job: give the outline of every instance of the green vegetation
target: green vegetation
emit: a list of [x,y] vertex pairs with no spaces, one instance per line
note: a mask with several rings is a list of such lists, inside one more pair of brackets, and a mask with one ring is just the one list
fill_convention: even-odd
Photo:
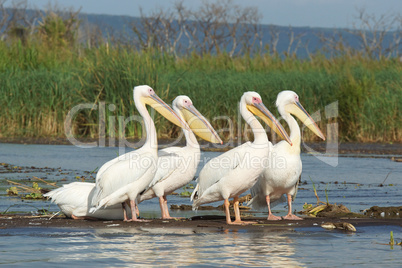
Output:
[[185,197],[190,197],[192,193],[192,189],[194,189],[194,185],[191,183],[190,183],[187,185],[182,187],[182,191],[179,194],[180,196]]
[[[18,186],[9,187],[11,188],[7,189],[6,190],[7,194],[11,196],[19,196],[24,199],[42,199],[44,198],[42,194],[42,189],[37,182],[32,182],[32,187],[19,183],[7,180],[7,182]],[[19,195],[19,193],[18,189],[22,190],[21,191],[27,193]]]
[[[133,115],[137,115],[132,98],[132,90],[135,85],[147,84],[154,88],[158,95],[169,104],[178,94],[186,94],[192,99],[196,107],[208,118],[224,140],[237,139],[239,129],[245,123],[238,119],[238,102],[243,92],[251,90],[259,92],[268,108],[276,115],[275,98],[281,90],[292,90],[299,94],[301,103],[312,114],[320,109],[321,115],[320,128],[326,133],[326,124],[337,122],[339,126],[339,137],[341,141],[378,142],[402,142],[401,128],[402,65],[399,59],[381,57],[377,59],[358,53],[342,53],[329,59],[318,53],[312,54],[307,61],[290,56],[284,58],[268,53],[252,56],[248,54],[233,56],[226,53],[204,54],[191,53],[179,56],[151,48],[137,49],[128,45],[106,43],[96,46],[88,47],[75,42],[71,20],[62,20],[53,14],[48,16],[35,35],[23,40],[18,38],[0,41],[0,138],[11,137],[65,137],[64,125],[67,114],[76,105],[87,103],[97,105],[92,108],[82,109],[73,117],[72,128],[75,137],[97,138],[100,134],[100,109],[104,107],[106,137],[140,138],[142,131],[140,123],[127,119]],[[179,132],[177,128],[156,114],[155,121],[160,138],[175,138]],[[339,110],[338,118],[326,118],[325,107],[338,100]],[[304,132],[304,141],[317,140],[309,130]],[[231,126],[235,132],[226,131]],[[228,119],[216,118],[225,115]],[[62,27],[57,24],[69,26]]]
[[[64,54],[35,45],[23,47],[18,42],[10,46],[2,45],[0,51],[0,104],[2,111],[0,121],[0,137],[64,137],[64,120],[69,110],[80,103],[115,104],[115,110],[106,109],[106,118],[115,120],[115,129],[110,127],[110,122],[106,122],[106,135],[117,133],[123,136],[123,129],[119,128],[118,118],[126,118],[137,113],[132,100],[132,89],[135,85],[146,84],[152,86],[165,101],[171,102],[176,95],[183,94],[190,96],[200,111],[211,120],[216,116],[228,116],[232,121],[236,131],[238,121],[237,103],[243,92],[250,90],[259,92],[269,109],[277,114],[274,104],[277,94],[282,90],[293,90],[299,94],[302,103],[310,114],[321,109],[322,117],[319,127],[325,132],[327,120],[324,113],[325,106],[339,100],[339,133],[341,140],[347,141],[376,142],[400,142],[402,137],[399,131],[402,127],[399,113],[401,109],[402,68],[401,63],[396,60],[374,60],[356,57],[348,58],[325,59],[317,57],[310,61],[295,59],[280,60],[269,57],[250,57],[246,56],[234,58],[222,55],[200,57],[196,55],[176,59],[167,55],[161,55],[155,52],[139,52],[122,48],[97,48],[86,50],[84,55],[71,54],[66,60]],[[80,136],[97,137],[99,129],[99,116],[97,110],[83,109],[73,121],[74,132]],[[170,137],[178,130],[172,131],[172,125],[165,121],[156,120],[160,137]],[[126,137],[139,137],[141,133],[141,124],[127,124],[125,131]],[[219,130],[227,127],[228,120],[214,120],[212,125]],[[306,131],[305,139],[314,139],[310,133]],[[230,134],[226,131],[223,138],[228,139]]]
[[394,240],[394,238],[393,231],[390,231],[390,240],[389,244],[391,249],[394,249],[393,246],[396,245],[402,246],[402,241],[400,242],[399,243]]

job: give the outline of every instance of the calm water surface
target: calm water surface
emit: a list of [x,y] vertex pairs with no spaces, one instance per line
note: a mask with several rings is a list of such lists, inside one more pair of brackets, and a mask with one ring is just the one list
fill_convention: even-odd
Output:
[[[202,232],[190,229],[139,228],[121,229],[111,227],[104,229],[32,228],[0,229],[0,264],[19,267],[36,265],[53,267],[70,265],[112,267],[131,266],[136,264],[172,266],[235,266],[298,267],[320,267],[359,266],[364,265],[374,267],[383,266],[396,267],[400,265],[402,247],[396,246],[392,250],[388,244],[390,231],[394,231],[394,237],[398,242],[402,240],[402,226],[360,227],[354,234],[325,230],[318,226],[313,228],[300,228],[284,231],[234,231],[229,229],[215,232],[206,231]],[[324,163],[312,155],[303,154],[303,165],[302,184],[299,189],[294,205],[296,210],[301,210],[304,203],[316,203],[311,182],[317,187],[320,198],[325,201],[325,190],[331,203],[342,203],[356,213],[374,206],[400,206],[402,198],[402,164],[383,158],[327,157]],[[50,168],[38,170],[28,170],[28,173],[0,173],[0,213],[6,210],[19,211],[35,211],[41,207],[58,212],[58,207],[43,201],[22,201],[18,198],[11,198],[5,195],[5,189],[10,187],[4,180],[25,182],[34,176],[45,178],[50,181],[56,181],[58,185],[77,180],[77,176],[88,176],[87,182],[91,180],[85,171],[92,171],[118,154],[118,148],[101,148],[81,149],[73,146],[51,145],[28,145],[0,144],[0,162],[9,163],[16,166]],[[142,216],[149,217],[159,217],[159,205],[156,199],[139,204]],[[167,199],[170,204],[190,204],[189,198],[171,196]],[[190,212],[171,211],[172,216],[188,216],[199,215],[206,212]],[[277,215],[286,215],[284,204],[274,208]],[[207,159],[220,153],[204,153],[203,157]],[[224,214],[219,211],[212,211],[207,214]],[[337,166],[327,165],[337,162]]]
[[130,266],[137,264],[147,265],[180,266],[253,266],[276,267],[344,267],[365,265],[371,267],[400,267],[401,246],[397,246],[392,250],[388,244],[390,231],[400,235],[402,231],[402,227],[392,226],[381,227],[360,227],[357,233],[349,234],[336,231],[328,231],[321,228],[302,228],[291,231],[269,232],[234,232],[229,230],[220,232],[206,233],[195,233],[191,230],[157,229],[148,229],[142,228],[93,230],[37,228],[14,229],[0,230],[0,249],[1,255],[0,264],[23,266],[86,266],[90,267],[97,266],[107,267]]

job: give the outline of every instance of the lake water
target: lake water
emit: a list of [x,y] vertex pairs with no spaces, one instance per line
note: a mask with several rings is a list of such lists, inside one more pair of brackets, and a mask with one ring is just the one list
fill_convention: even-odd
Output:
[[[230,229],[218,231],[195,232],[191,229],[139,228],[117,229],[112,228],[103,229],[33,228],[0,229],[0,264],[11,266],[88,266],[117,267],[138,265],[189,266],[240,266],[297,267],[382,266],[396,267],[400,265],[402,246],[391,248],[388,244],[391,230],[399,243],[402,239],[402,226],[391,226],[359,227],[356,233],[347,233],[339,231],[328,231],[318,226],[313,228],[297,228],[290,230],[235,231]],[[315,203],[316,199],[313,193],[313,181],[317,189],[321,200],[325,201],[325,190],[330,203],[342,203],[355,213],[374,206],[400,206],[402,202],[402,164],[386,158],[326,157],[323,162],[312,155],[302,154],[303,168],[302,181],[293,207],[298,211],[302,210],[303,203]],[[58,185],[81,179],[83,175],[87,181],[93,181],[88,172],[95,169],[118,154],[118,148],[100,148],[82,149],[74,146],[52,145],[32,145],[0,144],[0,162],[12,164],[17,169],[21,165],[23,173],[0,173],[0,212],[11,211],[36,213],[38,209],[44,208],[57,212],[59,207],[46,201],[23,201],[17,197],[9,197],[4,192],[11,186],[6,183],[6,179],[27,184],[31,183],[30,179],[35,176],[51,181],[56,181]],[[150,218],[160,216],[158,201],[153,199],[140,204],[141,215]],[[189,217],[194,215],[217,214],[223,215],[222,211],[178,211],[172,210],[170,215]],[[168,197],[169,204],[191,204],[189,199],[177,195]],[[275,206],[275,214],[285,215],[287,210],[284,205]],[[220,153],[205,152],[202,157],[207,159]],[[327,165],[337,162],[337,166]],[[255,216],[265,216],[263,212]]]

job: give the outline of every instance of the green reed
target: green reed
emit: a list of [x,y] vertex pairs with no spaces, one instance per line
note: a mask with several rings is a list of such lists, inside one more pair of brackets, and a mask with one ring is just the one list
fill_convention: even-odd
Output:
[[[245,91],[256,91],[260,93],[266,106],[276,115],[275,98],[281,90],[292,90],[299,94],[301,103],[312,114],[320,110],[321,119],[318,123],[325,134],[327,122],[339,123],[339,133],[341,141],[380,142],[401,142],[401,120],[399,114],[401,108],[402,68],[399,61],[392,59],[373,60],[359,56],[352,57],[344,56],[328,59],[317,54],[307,61],[290,57],[283,59],[266,54],[253,57],[249,55],[233,58],[225,54],[200,56],[194,53],[190,55],[177,58],[154,50],[136,51],[128,47],[111,47],[107,45],[91,49],[50,49],[34,43],[25,46],[17,42],[10,45],[0,44],[0,106],[2,110],[0,118],[0,137],[61,137],[65,136],[64,123],[67,114],[74,106],[84,103],[94,104],[93,109],[82,109],[73,119],[73,130],[77,137],[99,137],[99,111],[105,106],[106,137],[116,137],[139,138],[143,130],[140,122],[128,118],[133,115],[138,115],[132,99],[132,90],[135,85],[147,84],[153,87],[159,96],[169,103],[179,94],[188,95],[197,107],[211,122],[225,140],[236,138],[243,133],[244,122],[238,118],[238,101]],[[156,114],[155,119],[159,137],[170,138],[177,136],[180,130]],[[326,119],[325,107],[338,100],[339,113],[337,118]],[[319,140],[307,129],[304,133],[304,141]]]

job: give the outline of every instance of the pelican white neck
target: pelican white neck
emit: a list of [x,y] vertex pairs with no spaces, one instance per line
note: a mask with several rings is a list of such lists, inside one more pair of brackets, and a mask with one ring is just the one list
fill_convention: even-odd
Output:
[[251,95],[255,94],[258,95],[260,101],[261,99],[258,94],[259,93],[253,92],[247,92],[245,93],[244,93],[240,101],[239,107],[240,111],[240,113],[246,122],[251,128],[253,132],[254,138],[254,144],[268,144],[269,142],[267,135],[264,128],[254,115],[247,108],[247,104],[252,103],[251,99],[254,97]]
[[156,153],[158,146],[157,139],[157,135],[155,126],[153,121],[147,109],[143,98],[155,94],[154,90],[150,87],[146,85],[136,86],[133,91],[133,96],[135,105],[138,111],[143,118],[146,132],[146,139],[145,143],[142,147],[148,147],[154,149]]

